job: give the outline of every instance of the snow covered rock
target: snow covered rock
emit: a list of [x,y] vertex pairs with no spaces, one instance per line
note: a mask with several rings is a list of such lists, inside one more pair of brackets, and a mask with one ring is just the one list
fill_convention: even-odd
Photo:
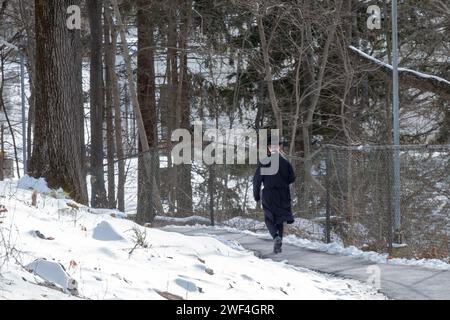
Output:
[[65,292],[77,293],[77,282],[68,275],[60,263],[53,262],[42,259],[38,259],[24,267],[25,269],[34,274],[40,277],[51,284],[52,284],[63,290]]
[[93,238],[100,241],[122,241],[126,240],[111,226],[111,224],[106,221],[103,221],[100,223],[94,228],[93,233]]

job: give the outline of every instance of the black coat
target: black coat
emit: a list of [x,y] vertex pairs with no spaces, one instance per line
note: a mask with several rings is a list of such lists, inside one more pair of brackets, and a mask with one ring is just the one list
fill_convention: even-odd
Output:
[[294,223],[294,218],[292,212],[290,191],[289,186],[291,184],[295,181],[295,175],[292,167],[288,160],[284,156],[280,155],[279,158],[279,171],[274,175],[261,175],[261,167],[265,167],[270,166],[270,162],[265,165],[259,165],[257,170],[253,179],[253,193],[255,201],[260,201],[261,190],[261,186],[264,186],[262,193],[262,204],[264,211],[265,217],[276,224],[287,222],[288,223]]

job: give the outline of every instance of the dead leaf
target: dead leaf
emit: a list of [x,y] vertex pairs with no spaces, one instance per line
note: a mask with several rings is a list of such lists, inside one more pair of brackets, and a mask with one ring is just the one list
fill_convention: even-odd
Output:
[[163,292],[156,290],[155,290],[158,294],[168,300],[185,300],[182,297],[168,292]]
[[74,209],[78,210],[80,208],[79,205],[78,205],[75,203],[71,202],[67,202],[66,205]]
[[199,257],[196,258],[203,264],[207,263],[204,261],[206,260],[204,260]]
[[31,205],[35,207],[37,206],[37,197],[38,195],[36,191],[35,190],[32,194],[32,203]]
[[72,269],[74,269],[79,265],[73,260],[70,261],[69,270]]

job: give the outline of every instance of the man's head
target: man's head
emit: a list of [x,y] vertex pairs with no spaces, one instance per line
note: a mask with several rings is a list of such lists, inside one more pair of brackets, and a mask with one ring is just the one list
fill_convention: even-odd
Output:
[[267,141],[267,147],[270,153],[277,152],[281,151],[283,146],[282,138],[281,140],[278,136],[272,137],[270,134]]
[[268,149],[270,153],[277,152],[278,152],[282,149],[282,145],[268,145]]

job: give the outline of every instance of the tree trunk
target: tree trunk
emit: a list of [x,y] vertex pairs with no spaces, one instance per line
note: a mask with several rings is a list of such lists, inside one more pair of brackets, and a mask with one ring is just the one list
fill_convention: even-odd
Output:
[[[105,19],[107,23],[110,34],[110,44],[106,49],[106,59],[107,73],[111,82],[111,91],[113,99],[114,117],[115,149],[117,154],[118,164],[117,204],[118,210],[124,212],[125,210],[125,184],[126,180],[125,171],[125,164],[122,131],[121,106],[119,86],[115,69],[116,62],[117,42],[117,36],[112,19],[111,11],[108,6],[105,6]],[[129,121],[126,118],[125,122]]]
[[[108,188],[108,208],[116,208],[115,191],[115,165],[114,156],[115,152],[114,137],[114,124],[113,113],[114,109],[113,96],[113,87],[114,85],[112,81],[111,71],[107,63],[114,63],[114,58],[112,57],[114,53],[111,49],[112,46],[110,34],[111,36],[110,26],[105,15],[104,23],[105,61],[106,68],[105,77],[106,115],[106,123],[107,131],[106,129],[107,152],[107,166]],[[121,128],[117,129],[121,131]]]
[[91,34],[90,39],[90,121],[91,137],[90,160],[91,188],[91,206],[95,208],[103,207],[107,207],[107,200],[105,186],[103,164],[104,153],[103,146],[104,99],[103,71],[102,56],[102,0],[87,0],[87,7]]
[[0,181],[3,181],[4,179],[4,160],[5,156],[4,143],[4,126],[2,123],[0,126]]
[[167,103],[168,109],[166,113],[168,128],[168,144],[170,148],[168,156],[168,189],[169,211],[174,213],[175,209],[177,196],[177,175],[178,177],[177,167],[172,164],[170,153],[172,149],[171,133],[181,125],[177,121],[177,101],[178,75],[177,43],[177,23],[176,8],[169,5],[167,8],[168,14],[167,45],[167,72],[166,70],[168,87],[167,91]]
[[36,87],[35,136],[33,150],[33,155],[30,162],[30,172],[35,177],[44,177],[52,188],[62,187],[75,200],[83,204],[88,204],[88,198],[85,178],[82,134],[80,125],[82,121],[83,112],[82,89],[82,69],[79,30],[69,30],[66,25],[66,9],[71,5],[80,5],[80,0],[35,0],[37,49],[36,54]]
[[[180,127],[189,130],[191,125],[190,120],[190,116],[191,112],[189,96],[189,86],[187,62],[187,42],[191,21],[192,1],[187,1],[183,11],[185,14],[181,26],[180,53],[181,54],[180,63],[179,89],[182,90],[178,92],[177,97],[179,108]],[[183,164],[178,167],[177,201],[177,212],[192,213],[193,211],[192,194],[192,166],[189,164]]]
[[[138,58],[137,81],[138,99],[150,151],[151,161],[151,175],[146,175],[143,161],[145,161],[144,157],[139,157],[138,174],[138,204],[137,215],[139,222],[143,223],[152,221],[154,216],[154,206],[150,195],[153,193],[153,187],[152,180],[155,179],[156,165],[156,158],[158,155],[156,148],[157,144],[157,129],[155,87],[154,48],[154,28],[152,16],[154,0],[138,0],[137,24],[138,30]],[[139,153],[144,149],[139,143]]]

